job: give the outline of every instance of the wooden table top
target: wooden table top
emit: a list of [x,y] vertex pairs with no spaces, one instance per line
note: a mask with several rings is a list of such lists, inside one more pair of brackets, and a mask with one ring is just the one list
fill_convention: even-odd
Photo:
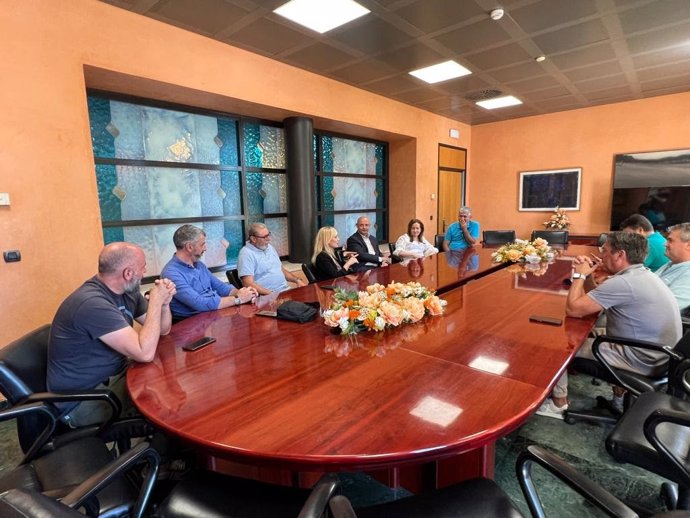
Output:
[[[176,324],[169,336],[162,337],[153,363],[132,365],[128,373],[128,388],[138,409],[156,425],[219,456],[246,463],[300,470],[336,470],[371,469],[445,458],[483,445],[512,431],[535,411],[593,326],[593,319],[565,319],[563,279],[569,276],[571,264],[567,257],[558,259],[543,276],[521,275],[503,269],[444,294],[448,304],[445,314],[378,334],[364,333],[351,339],[333,334],[319,319],[304,325],[255,315],[256,308],[249,305],[201,314]],[[332,294],[313,285],[281,294],[285,298],[328,302]],[[196,352],[184,352],[181,346],[207,334],[218,341]],[[529,322],[531,313],[564,318],[565,322],[559,327]],[[438,275],[446,258],[435,257]],[[377,280],[383,270],[395,273],[393,267],[375,271]]]

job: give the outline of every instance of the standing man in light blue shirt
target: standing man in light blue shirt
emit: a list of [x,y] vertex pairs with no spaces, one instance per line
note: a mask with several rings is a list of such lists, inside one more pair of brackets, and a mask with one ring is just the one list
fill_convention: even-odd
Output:
[[448,227],[443,244],[443,251],[450,251],[464,250],[475,245],[478,241],[480,233],[480,226],[478,222],[471,220],[471,209],[468,207],[463,207],[459,209],[458,217],[458,221],[453,223]]
[[217,278],[212,274],[200,259],[206,250],[206,234],[202,229],[189,224],[185,224],[177,229],[173,236],[176,252],[161,272],[161,277],[172,279],[177,287],[177,291],[170,304],[171,311],[176,321],[203,312],[215,310],[251,302],[258,295],[253,288],[243,288],[238,290]]
[[275,292],[280,292],[289,289],[288,282],[296,283],[298,287],[307,285],[300,277],[296,276],[283,267],[277,252],[270,243],[271,233],[263,223],[253,223],[249,229],[249,239],[244,247],[240,251],[238,258],[238,274],[244,286],[253,288],[261,295],[266,295]]
[[680,223],[669,228],[665,246],[666,250],[665,255],[671,260],[655,272],[673,293],[678,303],[681,313],[690,307],[690,222]]

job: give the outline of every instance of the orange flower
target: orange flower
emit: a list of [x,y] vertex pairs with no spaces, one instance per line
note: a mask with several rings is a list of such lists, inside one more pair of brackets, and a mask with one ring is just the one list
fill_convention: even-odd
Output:
[[359,318],[360,312],[357,310],[350,310],[349,313],[349,319],[352,320],[356,319],[358,316]]
[[441,315],[443,312],[443,308],[440,299],[436,296],[431,296],[425,300],[425,306],[429,311],[431,315]]

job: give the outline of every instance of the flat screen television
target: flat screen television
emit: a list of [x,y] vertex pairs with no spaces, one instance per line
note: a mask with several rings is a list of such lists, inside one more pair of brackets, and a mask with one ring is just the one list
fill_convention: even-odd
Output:
[[619,230],[621,222],[632,214],[638,213],[647,217],[657,230],[665,231],[670,225],[690,221],[690,149],[667,151],[621,154],[614,156],[614,183],[611,222],[611,230]]

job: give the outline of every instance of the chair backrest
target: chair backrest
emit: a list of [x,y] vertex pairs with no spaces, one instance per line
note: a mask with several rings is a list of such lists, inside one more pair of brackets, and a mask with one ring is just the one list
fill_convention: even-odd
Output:
[[436,234],[435,237],[435,246],[439,251],[443,251],[443,243],[445,239],[445,235],[441,234]]
[[18,404],[33,393],[46,391],[47,360],[47,353],[50,330],[50,324],[45,324],[12,342],[0,350],[0,391],[12,405]]
[[532,241],[538,238],[546,239],[550,244],[568,244],[568,239],[569,235],[568,231],[564,230],[533,230],[531,237]]
[[487,230],[483,232],[483,243],[489,245],[501,245],[515,241],[516,235],[515,230]]
[[[19,338],[0,350],[0,392],[12,406],[20,405],[26,398],[35,393],[46,392],[47,360],[48,356],[47,352],[50,332],[50,325],[46,324],[34,330]],[[40,434],[45,428],[45,420],[43,416],[36,414],[17,416],[16,422],[18,438],[23,451],[27,452]],[[54,405],[47,405],[54,409]]]
[[233,286],[238,289],[242,288],[243,286],[238,273],[238,269],[232,269],[226,271],[226,275],[229,282]]
[[302,263],[302,270],[306,277],[309,284],[311,284],[315,282],[317,282],[317,278],[316,273],[314,270],[314,266],[308,263]]

